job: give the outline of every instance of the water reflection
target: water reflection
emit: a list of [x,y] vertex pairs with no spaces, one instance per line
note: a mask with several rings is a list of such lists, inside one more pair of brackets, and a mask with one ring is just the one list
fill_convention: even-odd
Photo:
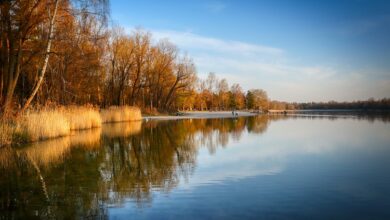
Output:
[[196,166],[197,153],[200,147],[206,147],[210,153],[215,153],[218,147],[225,147],[230,140],[238,141],[243,131],[259,133],[266,131],[269,118],[263,116],[255,118],[221,119],[208,119],[165,121],[150,121],[146,123],[121,123],[104,125],[101,129],[95,129],[75,133],[71,136],[32,144],[20,149],[2,148],[0,154],[0,168],[4,178],[0,180],[1,196],[1,210],[5,213],[5,218],[30,217],[34,216],[45,217],[61,216],[65,218],[79,216],[105,216],[107,204],[120,205],[127,199],[132,199],[140,206],[152,202],[152,190],[168,192],[177,186],[181,178],[188,179],[192,174]]
[[134,121],[136,122],[126,123],[127,122],[119,123],[112,123],[104,124],[102,131],[103,135],[109,138],[122,137],[130,136],[136,134],[140,133],[141,129],[142,122],[140,121]]
[[[224,153],[218,150],[239,142],[246,144],[248,140],[257,143],[258,139],[252,140],[250,136],[257,137],[266,131],[271,122],[291,118],[303,117],[277,115],[272,116],[245,117],[233,119],[197,119],[106,124],[102,128],[77,132],[68,137],[35,143],[20,149],[0,148],[0,171],[3,175],[0,179],[0,217],[5,219],[38,217],[47,218],[107,217],[109,207],[121,207],[129,200],[142,207],[152,204],[154,191],[169,193],[184,181],[188,186],[237,175],[250,176],[280,172],[282,165],[279,159],[293,151],[296,155],[300,150],[289,148],[289,145],[274,145],[278,142],[273,139],[269,147],[258,148],[254,145],[242,152],[239,148]],[[301,133],[314,138],[310,141],[317,141],[320,137],[310,134],[310,130],[297,134],[297,131],[287,132],[283,128],[279,131],[292,143],[297,139],[304,139]],[[219,154],[218,160],[202,161],[215,169],[213,173],[203,173],[199,158],[203,156],[203,150],[209,155]],[[240,165],[249,165],[237,160],[240,158],[257,160],[256,166],[246,170]],[[310,144],[299,148],[311,152],[319,149],[312,149]],[[198,174],[193,177],[196,169]],[[296,139],[288,139],[290,136]]]
[[288,118],[294,118],[303,119],[301,118],[310,119],[323,119],[328,120],[347,119],[362,120],[366,120],[372,122],[377,121],[386,122],[390,122],[390,112],[374,112],[376,111],[370,112],[348,111],[339,111],[335,110],[337,111],[308,111],[298,112],[287,114]]

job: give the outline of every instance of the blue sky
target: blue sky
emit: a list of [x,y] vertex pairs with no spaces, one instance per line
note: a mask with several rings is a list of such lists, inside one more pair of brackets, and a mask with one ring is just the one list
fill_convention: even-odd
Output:
[[146,0],[142,1],[124,0],[117,1],[111,0],[111,16],[114,23],[123,27],[129,32],[136,27],[140,27],[151,32],[155,40],[167,38],[179,47],[180,51],[192,57],[196,65],[199,77],[205,78],[209,72],[215,72],[218,77],[228,79],[229,83],[240,83],[244,89],[261,88],[266,90],[271,99],[287,101],[326,101],[330,100],[349,101],[362,99],[390,97],[390,1],[356,0],[321,1],[317,0],[307,1],[272,0],[266,1],[232,1],[208,1],[204,0],[190,1],[169,0],[159,1]]

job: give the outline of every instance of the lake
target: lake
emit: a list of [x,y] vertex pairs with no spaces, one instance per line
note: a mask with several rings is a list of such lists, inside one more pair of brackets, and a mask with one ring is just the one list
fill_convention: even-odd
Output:
[[24,147],[0,149],[0,219],[26,219],[43,218],[72,219],[76,218],[105,219],[323,219],[390,219],[390,121],[388,117],[380,117],[345,115],[317,115],[303,114],[248,117],[232,119],[194,119],[105,124],[102,128],[75,132],[72,136],[34,143]]

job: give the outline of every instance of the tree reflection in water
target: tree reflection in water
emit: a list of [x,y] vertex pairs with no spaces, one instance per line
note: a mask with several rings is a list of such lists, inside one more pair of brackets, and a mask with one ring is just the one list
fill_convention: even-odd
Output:
[[[17,149],[6,148],[0,149],[0,168],[2,175],[0,182],[0,204],[1,218],[28,218],[37,217],[44,218],[107,217],[107,206],[114,205],[121,205],[126,200],[134,200],[138,206],[151,203],[153,190],[168,192],[178,185],[180,179],[188,179],[194,172],[196,165],[198,150],[202,147],[206,147],[211,155],[220,147],[226,147],[230,140],[239,140],[243,132],[254,133],[261,133],[265,131],[271,118],[267,116],[252,117],[231,119],[197,119],[108,124],[99,129],[89,130],[75,133],[71,136],[42,142],[38,142],[25,147]],[[284,116],[274,116],[273,119],[281,118]]]

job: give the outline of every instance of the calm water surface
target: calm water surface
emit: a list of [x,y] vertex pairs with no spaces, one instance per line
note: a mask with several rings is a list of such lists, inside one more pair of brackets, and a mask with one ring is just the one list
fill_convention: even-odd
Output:
[[390,219],[390,124],[388,119],[360,118],[353,116],[264,116],[233,119],[201,119],[109,124],[97,129],[78,132],[69,137],[36,143],[17,149],[0,149],[0,219],[19,219],[49,218],[70,219],[78,218],[143,219],[260,219]]

